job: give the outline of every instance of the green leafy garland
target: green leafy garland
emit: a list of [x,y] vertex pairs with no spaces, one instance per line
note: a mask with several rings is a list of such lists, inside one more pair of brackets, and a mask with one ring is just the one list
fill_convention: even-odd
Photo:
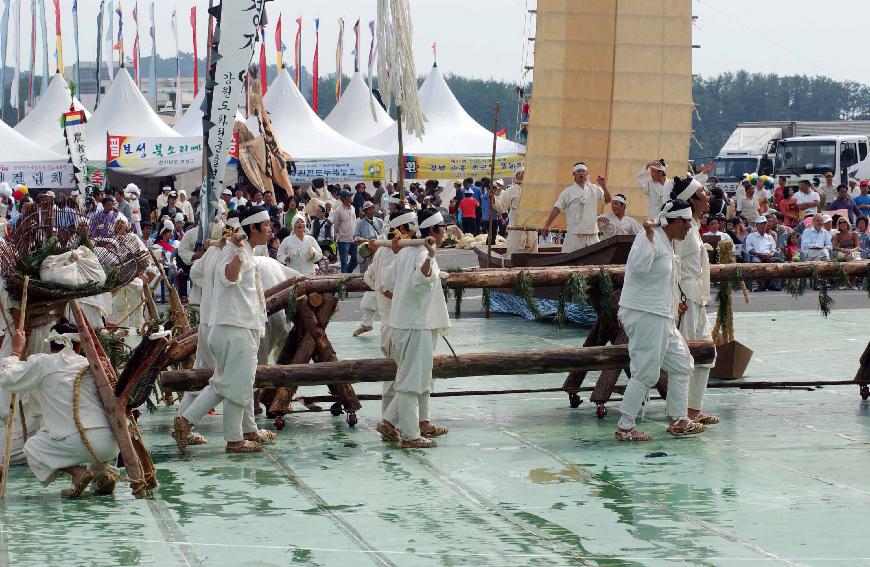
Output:
[[[810,279],[813,285],[818,285],[820,289],[819,298],[819,308],[824,317],[828,317],[832,310],[835,301],[829,296],[827,279],[820,277],[819,272],[814,264],[810,269]],[[843,268],[838,264],[837,268],[839,277],[839,272]]]
[[572,272],[565,281],[559,295],[555,320],[558,330],[562,328],[567,320],[566,311],[566,307],[568,302],[574,303],[580,305],[588,305],[588,300],[586,278],[577,272]]
[[513,284],[513,291],[518,297],[522,298],[536,320],[540,318],[540,311],[535,301],[534,292],[534,283],[531,275],[528,271],[524,270],[515,277]]
[[612,295],[614,290],[614,286],[611,274],[609,270],[603,267],[597,277],[597,281],[601,296],[601,313],[605,314],[605,316],[609,316],[613,312]]
[[[291,290],[291,297],[287,303],[284,312],[285,312],[285,316],[288,322],[292,322],[295,316],[297,309],[298,284],[294,284]],[[340,295],[340,289],[339,292]],[[345,292],[346,295],[346,289]]]
[[804,291],[800,284],[798,279],[791,278],[785,280],[785,288],[786,292],[790,294],[794,299],[798,299],[800,297],[804,295]]
[[339,300],[347,299],[348,296],[347,283],[356,276],[348,274],[341,277],[336,285],[337,291],[336,295]]

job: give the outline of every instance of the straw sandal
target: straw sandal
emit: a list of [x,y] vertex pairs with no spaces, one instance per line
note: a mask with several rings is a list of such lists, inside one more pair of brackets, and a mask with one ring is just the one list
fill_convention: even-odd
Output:
[[[696,421],[688,420],[682,420],[671,425],[667,428],[667,432],[676,437],[686,436],[701,433],[707,430],[707,426]],[[678,425],[681,423],[685,423],[685,425]]]
[[626,442],[631,442],[642,441],[640,442],[652,441],[652,436],[648,434],[641,432],[634,428],[628,431],[617,429],[614,433],[615,441]]
[[174,427],[174,439],[179,450],[182,455],[186,455],[187,453],[188,440],[192,432],[192,426],[181,416],[176,416],[173,423]]
[[86,470],[83,474],[78,482],[74,484],[69,488],[61,491],[61,498],[68,499],[73,499],[81,497],[88,485],[93,481],[94,477],[93,473],[90,470]]
[[109,495],[113,494],[116,486],[117,477],[110,469],[105,468],[96,471],[93,481],[93,491],[95,495]]
[[393,443],[397,444],[401,443],[401,437],[399,431],[391,424],[383,420],[376,425],[376,431],[381,434],[382,440],[389,443]]
[[263,448],[262,444],[254,441],[246,440],[240,445],[236,446],[225,446],[225,452],[231,454],[251,453],[262,452]]
[[705,425],[712,425],[720,423],[720,419],[716,416],[711,415],[707,415],[702,413],[692,421]]
[[416,439],[402,439],[401,444],[402,448],[420,449],[431,448],[437,447],[437,443],[433,440],[420,437]]
[[[187,444],[188,446],[195,445],[207,445],[208,441],[204,437],[198,433],[191,431],[188,437]],[[176,434],[174,430],[170,432],[170,433],[174,440]]]
[[262,429],[258,429],[257,431],[249,434],[245,434],[245,440],[256,442],[262,444],[270,444],[274,443],[278,436],[275,432],[267,430]]
[[433,438],[442,436],[448,433],[449,429],[443,426],[431,425],[431,427],[425,430],[421,428],[421,433],[423,437],[428,438]]
[[368,326],[362,325],[356,329],[353,333],[354,338],[355,337],[371,331],[373,330],[373,326]]

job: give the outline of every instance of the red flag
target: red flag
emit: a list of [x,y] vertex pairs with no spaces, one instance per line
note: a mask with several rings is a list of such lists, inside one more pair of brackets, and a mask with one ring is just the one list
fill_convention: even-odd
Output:
[[316,39],[312,75],[312,108],[315,113],[318,113],[318,106],[319,61],[319,18],[315,18],[316,32]]
[[283,15],[279,14],[279,18],[276,25],[275,34],[275,42],[277,53],[277,66],[279,73],[283,68],[283,59],[284,45],[282,39],[282,16]]
[[193,43],[193,69],[194,97],[198,95],[199,84],[198,73],[198,60],[197,37],[197,23],[196,8],[194,5],[191,9],[190,18],[190,22],[192,27]]
[[261,39],[260,44],[260,50],[259,65],[260,71],[261,91],[262,95],[265,95],[267,91],[267,64],[266,57],[265,34],[265,29],[263,25],[260,28]]
[[501,129],[496,133],[497,137],[506,139],[507,137],[507,131],[506,127],[505,127]]

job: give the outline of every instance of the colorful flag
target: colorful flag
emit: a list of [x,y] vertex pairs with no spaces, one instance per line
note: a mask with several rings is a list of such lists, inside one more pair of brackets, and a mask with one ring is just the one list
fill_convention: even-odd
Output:
[[47,34],[47,20],[46,16],[47,12],[45,8],[45,0],[38,0],[39,18],[39,23],[42,42],[42,80],[40,83],[39,95],[43,94],[46,88],[50,78],[49,71],[49,56]]
[[354,61],[354,73],[359,72],[359,62],[360,40],[360,20],[358,19],[353,28],[355,36]]
[[437,42],[433,42],[432,47],[433,57],[434,63],[437,67]]
[[171,28],[175,44],[176,52],[176,92],[175,103],[176,119],[180,119],[182,116],[181,85],[181,63],[179,45],[177,23],[176,12],[173,8],[171,15]]
[[132,18],[134,22],[135,33],[132,56],[133,58],[134,80],[137,86],[140,86],[140,81],[139,38],[138,13],[138,0],[136,0],[132,14]]
[[297,88],[301,88],[301,51],[302,29],[302,19],[301,16],[296,20],[297,26],[297,31],[295,43],[295,81]]
[[506,139],[507,137],[507,131],[506,127],[504,127],[497,132],[496,133],[497,137]]
[[319,84],[319,18],[315,18],[316,37],[314,57],[313,59],[312,80],[312,108],[315,114],[318,113],[319,103],[318,96]]
[[99,107],[100,97],[100,71],[102,63],[103,29],[103,21],[105,4],[105,0],[101,0],[99,11],[97,17],[97,30],[96,53],[96,82],[97,86],[96,93],[96,106]]
[[108,49],[105,54],[108,71],[108,77],[111,82],[114,78],[114,60],[113,56],[114,50],[113,48],[114,44],[114,0],[109,0],[106,14],[108,17],[108,27],[105,40],[108,44]]
[[20,55],[21,32],[20,23],[20,0],[12,0],[11,9],[11,19],[15,33],[15,40],[13,52],[14,62],[14,69],[10,97],[10,104],[13,108],[18,109],[20,105]]
[[31,0],[31,53],[29,70],[30,70],[28,91],[29,95],[28,102],[32,108],[34,104],[34,81],[36,58],[36,26],[37,0]]
[[369,22],[369,28],[372,35],[370,45],[370,49],[368,61],[369,77],[371,77],[374,62],[375,40],[375,21],[373,20]]
[[57,73],[63,74],[64,70],[63,61],[62,46],[61,18],[60,13],[59,0],[53,0],[55,11],[56,42],[56,51]]
[[268,86],[267,71],[266,48],[266,42],[265,25],[261,19],[261,24],[259,30],[259,39],[260,45],[259,64],[258,62],[261,86],[261,93],[265,94]]
[[3,0],[3,9],[2,20],[0,20],[0,29],[2,29],[2,43],[0,43],[0,72],[0,109],[5,108],[5,76],[7,53],[9,22],[10,0]]
[[152,1],[150,8],[150,25],[149,34],[152,42],[150,76],[149,80],[151,92],[153,96],[155,111],[158,105],[157,98],[157,74],[156,69],[157,65],[156,46],[155,2]]
[[198,95],[199,86],[198,69],[198,60],[197,37],[197,27],[196,6],[191,7],[190,22],[192,27],[193,41],[193,61],[194,65],[193,69],[194,97]]
[[118,6],[115,12],[118,16],[119,20],[117,38],[116,42],[113,49],[119,51],[119,67],[124,67],[124,49],[123,26],[123,15],[122,4],[119,0]]
[[79,31],[78,20],[77,0],[73,0],[72,10],[74,31],[73,29],[76,54],[75,77],[76,84],[79,90],[81,88],[80,65]]
[[342,84],[342,70],[343,48],[344,20],[340,17],[338,21],[339,27],[338,41],[336,53],[336,67],[337,69],[335,90],[336,102],[340,101]]
[[275,37],[277,56],[277,66],[279,73],[283,68],[283,54],[287,47],[283,44],[282,37],[282,16],[279,12],[279,17],[278,21],[276,25],[275,33]]

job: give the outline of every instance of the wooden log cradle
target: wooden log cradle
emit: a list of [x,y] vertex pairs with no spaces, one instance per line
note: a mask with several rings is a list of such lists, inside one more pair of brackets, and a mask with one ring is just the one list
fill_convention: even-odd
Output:
[[[451,378],[477,376],[537,374],[628,368],[629,360],[627,345],[468,354],[435,356],[433,363],[433,378]],[[396,364],[392,359],[362,359],[281,366],[258,366],[255,387],[268,388],[295,386],[328,385],[391,381],[395,378]],[[212,374],[210,370],[176,370],[162,373],[159,383],[162,389],[169,391],[194,391],[204,388]],[[715,348],[712,341],[689,341],[690,350],[698,363],[709,363],[714,360]]]

